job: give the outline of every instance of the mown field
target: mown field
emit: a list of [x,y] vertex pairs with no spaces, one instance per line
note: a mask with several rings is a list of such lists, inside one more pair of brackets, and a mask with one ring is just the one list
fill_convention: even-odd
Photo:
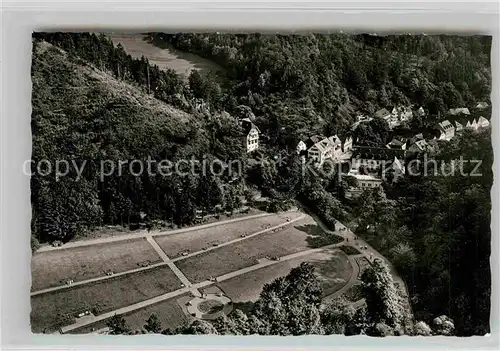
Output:
[[101,276],[105,276],[107,271],[111,270],[116,273],[134,269],[140,267],[139,263],[147,261],[151,263],[156,263],[162,261],[156,252],[144,238],[108,243],[54,250],[34,253],[31,264],[32,270],[32,291],[35,291],[65,284],[65,280],[72,279],[76,282]]
[[[180,295],[175,297],[153,305],[123,315],[127,324],[133,332],[142,330],[147,319],[154,313],[158,316],[163,329],[172,329],[177,327],[188,321],[188,316],[183,311],[180,304],[185,300],[186,295]],[[106,321],[102,321],[71,331],[71,334],[86,334],[106,327]]]
[[287,226],[283,229],[277,232],[271,232],[256,236],[243,241],[214,250],[189,258],[177,261],[176,265],[187,277],[192,283],[207,280],[211,276],[216,277],[258,263],[258,260],[270,256],[282,256],[291,254],[331,243],[335,243],[339,241],[339,236],[326,234],[319,228],[311,217],[307,217]]
[[217,284],[234,302],[239,303],[251,301],[255,301],[259,296],[264,285],[271,282],[276,278],[287,275],[291,269],[298,266],[303,262],[308,262],[312,264],[316,267],[316,273],[322,284],[325,296],[333,293],[344,286],[351,276],[353,269],[346,256],[341,250],[333,249],[327,249],[277,263],[230,279]]
[[181,283],[168,266],[155,268],[145,271],[109,279],[95,283],[83,285],[31,297],[31,323],[33,332],[42,332],[46,327],[49,331],[56,330],[61,326],[72,324],[72,316],[87,309],[99,314],[152,298],[159,295],[176,290],[181,287]]
[[221,244],[239,238],[243,234],[248,235],[264,229],[268,226],[275,226],[283,223],[287,223],[286,218],[294,219],[300,216],[301,212],[292,212],[288,213],[272,215],[258,218],[243,220],[218,226],[181,233],[177,234],[161,236],[155,236],[154,238],[158,244],[166,253],[171,258],[178,257],[183,251],[188,250],[192,252],[200,251],[204,248],[213,247],[214,244]]

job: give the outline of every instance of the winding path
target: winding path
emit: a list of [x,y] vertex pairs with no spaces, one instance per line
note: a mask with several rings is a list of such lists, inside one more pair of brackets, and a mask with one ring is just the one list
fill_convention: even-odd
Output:
[[[375,259],[381,259],[388,267],[395,283],[396,283],[404,290],[406,302],[411,314],[411,318],[413,319],[413,313],[411,303],[409,300],[409,295],[407,286],[405,282],[395,269],[391,262],[380,253],[361,238],[357,237],[351,230],[341,223],[338,220],[336,226],[347,229],[341,232],[336,232],[335,234],[340,234],[344,236],[344,244],[351,246],[359,250],[362,254],[353,257],[363,256],[370,262],[374,262]],[[312,217],[325,232],[334,234],[323,222],[320,218],[303,206],[304,210]],[[346,286],[353,286],[356,280],[357,279],[352,277]],[[364,247],[365,245],[367,249],[360,249],[360,247]],[[327,298],[331,298],[335,293],[327,297]],[[349,290],[347,287],[345,291]]]

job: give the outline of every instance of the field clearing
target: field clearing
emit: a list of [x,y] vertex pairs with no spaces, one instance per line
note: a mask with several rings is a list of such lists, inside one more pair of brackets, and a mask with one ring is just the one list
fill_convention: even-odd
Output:
[[244,220],[218,226],[202,229],[176,234],[161,236],[155,236],[154,238],[158,244],[170,258],[174,258],[180,256],[183,251],[188,250],[191,252],[201,251],[203,248],[212,247],[214,243],[221,244],[235,239],[239,239],[242,234],[248,235],[264,229],[267,225],[272,226],[287,223],[286,218],[294,219],[300,216],[301,212],[292,212]]
[[[158,296],[162,294],[176,290],[181,287],[181,283],[169,267],[163,266],[140,272],[117,277],[91,284],[87,284],[31,297],[31,323],[33,332],[40,332],[47,327],[51,330],[60,326],[72,324],[71,319],[72,315],[90,309],[95,315],[103,313]],[[70,320],[66,320],[69,314]]]
[[146,57],[151,65],[157,65],[159,69],[164,70],[172,69],[178,74],[183,76],[186,80],[192,70],[203,70],[218,71],[222,70],[220,66],[211,61],[194,54],[177,50],[172,47],[165,47],[161,48],[143,39],[146,37],[142,34],[106,33],[111,39],[115,45],[121,44],[124,48],[126,52],[134,58],[139,59],[143,56]]
[[139,263],[148,261],[152,264],[162,260],[144,237],[116,242],[99,244],[88,246],[83,246],[35,253],[32,259],[31,265],[32,271],[32,291],[34,291],[65,284],[65,280],[72,279],[76,282],[106,275],[107,271],[111,270],[116,273],[138,268],[140,268]]
[[325,296],[333,293],[344,286],[350,278],[353,269],[346,256],[342,251],[334,248],[329,248],[324,250],[288,260],[277,263],[230,279],[217,284],[235,303],[242,303],[257,300],[264,285],[271,282],[277,278],[288,274],[292,268],[299,266],[303,262],[308,262],[312,264],[316,267],[316,273],[323,287]]
[[317,247],[318,243],[325,244],[338,242],[340,237],[324,233],[311,217],[307,217],[298,221],[275,233],[266,233],[214,250],[186,259],[180,260],[176,262],[176,266],[184,273],[191,282],[198,282],[206,280],[211,276],[215,277],[247,267],[258,263],[258,259],[262,259],[268,256],[282,256],[287,255]]

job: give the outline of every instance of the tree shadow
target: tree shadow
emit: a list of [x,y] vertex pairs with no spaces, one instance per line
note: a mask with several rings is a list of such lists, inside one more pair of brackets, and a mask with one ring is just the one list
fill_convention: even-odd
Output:
[[233,311],[237,309],[238,309],[247,314],[253,310],[254,306],[255,303],[251,301],[247,301],[245,302],[241,302],[233,303]]
[[337,235],[325,232],[320,226],[312,224],[306,224],[308,225],[295,226],[296,229],[303,232],[307,234],[308,236],[306,240],[310,248],[319,248],[327,245],[336,244],[342,242],[343,238]]

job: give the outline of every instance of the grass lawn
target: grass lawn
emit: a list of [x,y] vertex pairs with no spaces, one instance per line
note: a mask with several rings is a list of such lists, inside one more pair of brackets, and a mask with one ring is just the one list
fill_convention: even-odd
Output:
[[59,322],[63,319],[63,325],[73,324],[65,320],[67,315],[71,316],[75,313],[95,309],[94,313],[98,314],[106,312],[145,300],[181,288],[181,283],[169,267],[164,266],[145,271],[118,277],[90,284],[83,285],[31,297],[31,323],[33,332],[42,332],[46,327],[50,330],[59,327]]
[[291,269],[298,266],[303,262],[311,262],[316,268],[316,273],[322,284],[325,296],[331,294],[345,285],[349,279],[352,273],[352,268],[345,254],[341,251],[337,249],[325,249],[325,250],[284,261],[235,277],[217,284],[235,303],[241,303],[251,301],[255,301],[259,296],[264,285],[279,277],[287,275]]
[[89,279],[101,276],[105,276],[107,271],[111,270],[116,273],[139,268],[139,263],[147,261],[151,263],[156,263],[161,261],[160,257],[147,241],[143,238],[115,242],[71,248],[35,253],[32,259],[31,265],[32,269],[32,291],[34,291],[65,284],[66,280],[71,279],[78,281]]
[[[184,313],[180,305],[181,303],[180,299],[188,295],[180,295],[164,301],[132,312],[127,314],[123,315],[128,325],[133,332],[141,330],[144,326],[147,319],[154,313],[158,316],[163,329],[173,329],[187,322],[189,317]],[[71,334],[86,334],[106,327],[106,321],[102,321],[71,331]]]
[[287,223],[286,217],[293,219],[301,215],[300,211],[291,213],[279,214],[259,218],[243,220],[236,222],[204,229],[200,229],[182,233],[169,235],[155,236],[154,238],[158,244],[166,253],[171,258],[178,257],[183,251],[188,250],[191,252],[201,251],[203,248],[212,247],[215,243],[219,244],[240,238],[242,234],[248,235],[259,231],[265,229],[267,225],[271,226],[275,226],[283,223]]

